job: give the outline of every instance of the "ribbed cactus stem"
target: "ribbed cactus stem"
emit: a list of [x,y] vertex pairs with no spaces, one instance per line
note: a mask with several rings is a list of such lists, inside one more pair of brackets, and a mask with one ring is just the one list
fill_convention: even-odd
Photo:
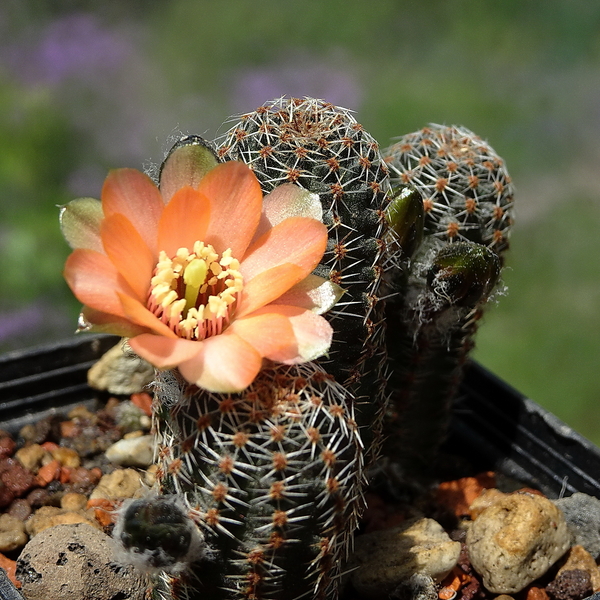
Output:
[[[512,223],[513,187],[503,161],[487,143],[464,127],[432,125],[402,137],[384,152],[392,173],[392,186],[411,186],[422,196],[424,236],[419,248],[408,258],[410,265],[395,274],[393,268],[386,278],[391,296],[386,309],[388,332],[388,350],[394,376],[391,382],[395,408],[386,450],[400,459],[406,471],[414,473],[431,465],[437,449],[444,438],[449,418],[450,403],[462,376],[462,366],[474,343],[474,336],[485,305],[497,282]],[[399,264],[397,253],[387,260],[392,264]]]
[[[274,366],[263,370],[251,386],[238,394],[213,394],[186,383],[175,371],[160,373],[155,390],[155,426],[159,435],[158,450],[159,468],[157,476],[160,494],[181,499],[188,508],[187,516],[203,534],[208,551],[181,573],[163,573],[156,592],[160,598],[190,600],[336,598],[340,572],[363,505],[363,448],[348,392],[318,365],[311,363],[295,366]],[[176,546],[169,553],[181,557],[182,551]]]
[[293,182],[319,195],[329,233],[329,245],[317,273],[344,287],[345,294],[328,316],[335,332],[328,359],[319,361],[356,399],[356,416],[371,460],[377,453],[381,436],[381,425],[387,399],[385,388],[387,375],[385,341],[384,302],[381,298],[380,289],[384,267],[387,231],[389,227],[385,214],[390,187],[387,166],[380,155],[378,144],[355,119],[349,111],[320,100],[280,98],[242,116],[219,141],[218,155],[225,159],[241,160],[252,168],[266,193],[282,182]]
[[472,346],[472,338],[484,306],[497,283],[500,273],[500,262],[495,253],[483,246],[469,242],[458,242],[442,248],[435,256],[425,276],[426,286],[403,315],[391,314],[387,318],[401,335],[388,340],[388,351],[396,366],[390,381],[395,390],[393,414],[386,443],[386,454],[401,462],[407,475],[413,476],[426,473],[435,461],[437,450],[445,438],[450,415],[450,405],[461,379],[464,361]]

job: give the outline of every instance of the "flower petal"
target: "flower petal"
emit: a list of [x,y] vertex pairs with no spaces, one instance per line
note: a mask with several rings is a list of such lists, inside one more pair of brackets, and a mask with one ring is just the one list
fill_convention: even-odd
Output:
[[323,224],[313,219],[302,217],[293,217],[285,220],[254,241],[241,262],[240,269],[245,281],[249,281],[262,271],[286,263],[292,263],[302,268],[306,276],[318,265],[323,256],[327,242],[327,229]]
[[237,335],[254,347],[261,356],[280,362],[292,359],[298,355],[298,347],[292,326],[287,316],[272,312],[265,312],[264,308],[260,314],[254,313],[245,318],[237,319],[229,326],[228,331]]
[[152,252],[157,253],[156,242],[156,237],[159,220],[164,207],[162,198],[156,186],[148,176],[134,169],[118,169],[110,172],[105,181],[102,191],[102,206],[106,217],[118,212],[127,217],[138,231]]
[[257,238],[279,223],[288,218],[297,216],[312,218],[322,222],[323,218],[322,206],[318,195],[294,184],[288,183],[278,186],[263,199],[263,206],[261,218],[254,238]]
[[122,305],[122,310],[125,316],[134,323],[140,326],[145,327],[156,334],[170,338],[177,338],[176,334],[141,303],[133,297],[118,293],[117,294]]
[[243,256],[254,234],[260,218],[262,207],[262,194],[259,183],[252,171],[245,164],[238,162],[228,162],[219,165],[206,174],[200,183],[199,190],[211,200],[211,215],[210,224],[204,241],[213,245],[218,253],[222,253],[226,248],[231,248],[233,256],[239,259]]
[[104,251],[99,232],[101,222],[104,217],[101,201],[91,198],[80,198],[70,202],[61,208],[60,213],[60,223],[62,234],[72,248],[85,248],[97,251],[103,253]]
[[186,380],[212,392],[238,392],[250,385],[260,370],[262,363],[261,356],[252,346],[238,336],[232,333],[226,333],[206,339],[202,344],[201,350],[191,359],[179,365],[179,371]]
[[288,317],[293,328],[298,346],[298,355],[292,359],[281,361],[287,364],[295,364],[310,361],[326,354],[331,344],[333,332],[332,328],[328,322],[322,317],[311,311],[292,306],[270,304],[262,310],[280,314]]
[[134,324],[125,318],[101,312],[86,306],[84,306],[79,316],[78,323],[77,333],[83,332],[108,333],[125,337],[132,337],[147,332],[147,328],[142,327]]
[[301,268],[295,265],[287,263],[269,269],[260,273],[247,283],[244,284],[239,308],[235,316],[239,318],[249,314],[267,304],[276,300],[293,286],[303,279],[305,273]]
[[179,248],[186,247],[191,253],[194,242],[205,239],[211,212],[211,203],[205,195],[190,187],[186,186],[175,193],[170,201],[166,206],[159,222],[158,231],[158,250],[164,250],[169,257],[173,257]]
[[310,310],[318,315],[323,314],[332,308],[346,291],[343,288],[329,280],[316,275],[310,274],[279,297],[277,303],[282,304],[295,306]]
[[122,305],[117,295],[118,291],[124,295],[134,295],[133,291],[120,274],[107,256],[93,250],[85,249],[75,249],[67,259],[64,271],[64,276],[69,286],[79,301],[85,305],[104,313],[125,317]]
[[145,333],[129,339],[129,344],[136,353],[154,366],[160,369],[171,369],[176,367],[183,362],[189,360],[199,352],[203,342],[193,341],[180,338],[168,338],[153,334]]
[[135,293],[138,300],[145,303],[148,293],[152,273],[156,265],[156,258],[146,244],[129,219],[121,214],[116,213],[105,218],[101,226],[100,232],[105,252]]
[[218,163],[216,156],[203,139],[198,136],[188,136],[178,141],[172,148],[161,166],[159,178],[159,188],[164,202],[168,203],[176,192],[183,187],[188,186],[197,189],[200,182],[207,172],[214,168]]

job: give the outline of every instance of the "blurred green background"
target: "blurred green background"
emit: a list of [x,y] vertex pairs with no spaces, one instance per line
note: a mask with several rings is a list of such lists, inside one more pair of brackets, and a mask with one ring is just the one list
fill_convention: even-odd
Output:
[[316,96],[355,110],[357,118],[385,147],[391,139],[432,122],[465,125],[487,140],[504,157],[516,185],[518,210],[505,282],[509,290],[488,313],[478,338],[477,359],[595,442],[600,444],[600,266],[598,246],[600,219],[600,3],[587,0],[505,0],[498,2],[447,0],[301,0],[229,0],[220,3],[207,0],[102,0],[1,0],[0,17],[0,352],[71,336],[79,308],[62,280],[61,269],[69,250],[59,234],[57,206],[77,196],[97,196],[108,168],[159,164],[171,141],[182,133],[196,133],[212,139],[227,128],[220,125],[232,114],[252,110],[267,100],[281,95]]

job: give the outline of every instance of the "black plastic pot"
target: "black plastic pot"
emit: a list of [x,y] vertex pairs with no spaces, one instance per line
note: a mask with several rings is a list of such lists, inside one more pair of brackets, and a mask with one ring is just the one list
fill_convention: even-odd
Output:
[[[454,406],[450,435],[445,447],[456,455],[468,457],[476,470],[495,470],[541,490],[550,498],[583,492],[600,498],[600,450],[553,415],[519,393],[477,363],[471,363]],[[97,393],[87,386],[87,371],[98,358],[119,340],[113,336],[95,336],[87,335],[31,350],[13,352],[0,358],[0,429],[15,433],[24,425],[49,415],[66,413],[74,406],[82,403],[94,408]],[[0,600],[23,600],[7,578],[0,578]],[[600,594],[590,597],[599,600]]]

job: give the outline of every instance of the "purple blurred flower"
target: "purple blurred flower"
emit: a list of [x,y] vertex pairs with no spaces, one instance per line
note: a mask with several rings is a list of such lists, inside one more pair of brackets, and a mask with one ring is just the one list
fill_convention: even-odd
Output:
[[131,44],[122,36],[116,32],[103,27],[93,15],[82,13],[70,15],[51,22],[40,32],[36,32],[36,42],[12,44],[7,50],[7,62],[16,76],[27,84],[58,85],[70,78],[98,77],[98,71],[105,72],[120,67],[132,51]]
[[309,96],[322,99],[337,105],[356,110],[358,109],[362,99],[363,91],[348,65],[338,59],[318,62],[311,56],[304,59],[297,59],[259,68],[247,69],[239,73],[232,85],[232,106],[235,111],[242,112],[252,110],[269,100],[282,96],[295,97]]
[[0,315],[0,342],[4,342],[17,335],[25,336],[34,331],[42,324],[44,316],[39,306],[35,304],[31,304],[22,308],[11,311]]

